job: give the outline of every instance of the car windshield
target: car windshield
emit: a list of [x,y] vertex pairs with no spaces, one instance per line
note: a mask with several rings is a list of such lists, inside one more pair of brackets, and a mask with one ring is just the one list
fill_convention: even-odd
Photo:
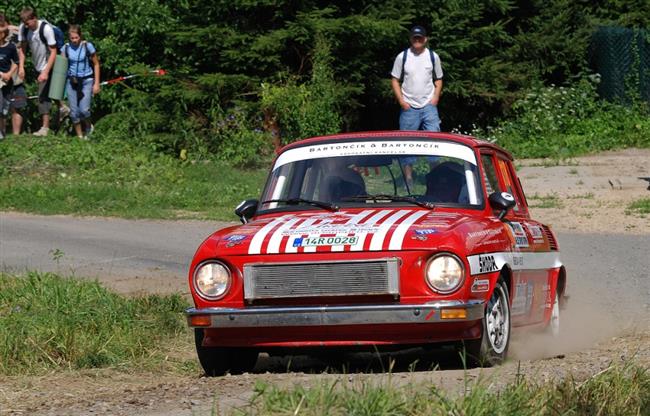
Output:
[[475,153],[470,147],[457,143],[440,141],[395,139],[391,140],[338,142],[304,146],[290,149],[281,154],[276,161],[262,196],[261,210],[266,210],[289,206],[312,209],[322,203],[331,204],[333,208],[374,204],[418,205],[427,207],[440,206],[479,206],[483,203],[479,185]]

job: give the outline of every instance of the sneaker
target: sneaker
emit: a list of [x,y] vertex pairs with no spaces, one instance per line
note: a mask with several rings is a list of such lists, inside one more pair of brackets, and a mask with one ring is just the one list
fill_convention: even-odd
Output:
[[63,104],[62,103],[59,109],[59,119],[62,120],[66,118],[70,113],[70,109],[67,105]]
[[91,123],[89,123],[86,131],[85,134],[86,137],[91,135],[94,131],[94,125]]
[[39,130],[33,133],[34,136],[44,137],[48,135],[49,133],[49,128],[45,127],[41,127]]

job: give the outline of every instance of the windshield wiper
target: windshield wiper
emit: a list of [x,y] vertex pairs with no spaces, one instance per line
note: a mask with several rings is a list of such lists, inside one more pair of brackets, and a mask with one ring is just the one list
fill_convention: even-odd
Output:
[[339,210],[341,208],[336,205],[331,203],[300,198],[290,198],[288,199],[273,199],[264,201],[260,204],[275,203],[285,203],[289,205],[307,204],[329,210],[334,212]]
[[401,202],[408,202],[431,210],[435,208],[435,204],[428,202],[420,201],[415,198],[411,196],[402,196],[383,194],[377,194],[375,195],[363,195],[348,197],[341,198],[342,200],[347,201],[373,200],[373,202],[377,202],[383,200]]

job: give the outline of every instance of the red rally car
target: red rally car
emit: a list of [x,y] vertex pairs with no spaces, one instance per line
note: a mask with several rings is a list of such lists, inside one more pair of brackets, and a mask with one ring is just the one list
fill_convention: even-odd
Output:
[[260,200],[245,200],[234,210],[244,224],[221,229],[206,239],[198,249],[190,266],[189,283],[195,306],[187,311],[188,324],[195,329],[196,350],[207,375],[251,370],[260,351],[353,347],[398,347],[462,341],[468,356],[481,365],[500,364],[506,357],[513,327],[532,327],[558,335],[560,308],[565,301],[566,271],[560,260],[557,241],[549,227],[532,219],[509,153],[494,144],[467,136],[443,133],[399,131],[345,134],[301,140],[282,148],[274,163]]

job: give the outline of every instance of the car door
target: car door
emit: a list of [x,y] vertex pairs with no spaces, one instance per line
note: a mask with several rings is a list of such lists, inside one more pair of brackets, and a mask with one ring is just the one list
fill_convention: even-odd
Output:
[[513,196],[516,204],[504,218],[504,225],[511,238],[512,262],[510,266],[513,272],[512,304],[511,311],[513,325],[518,326],[543,322],[545,310],[547,309],[551,286],[550,281],[551,275],[550,270],[540,266],[539,255],[548,249],[548,241],[540,223],[531,219],[529,213],[525,197],[511,160],[503,153],[494,151],[481,153],[487,182],[494,191],[507,192]]

